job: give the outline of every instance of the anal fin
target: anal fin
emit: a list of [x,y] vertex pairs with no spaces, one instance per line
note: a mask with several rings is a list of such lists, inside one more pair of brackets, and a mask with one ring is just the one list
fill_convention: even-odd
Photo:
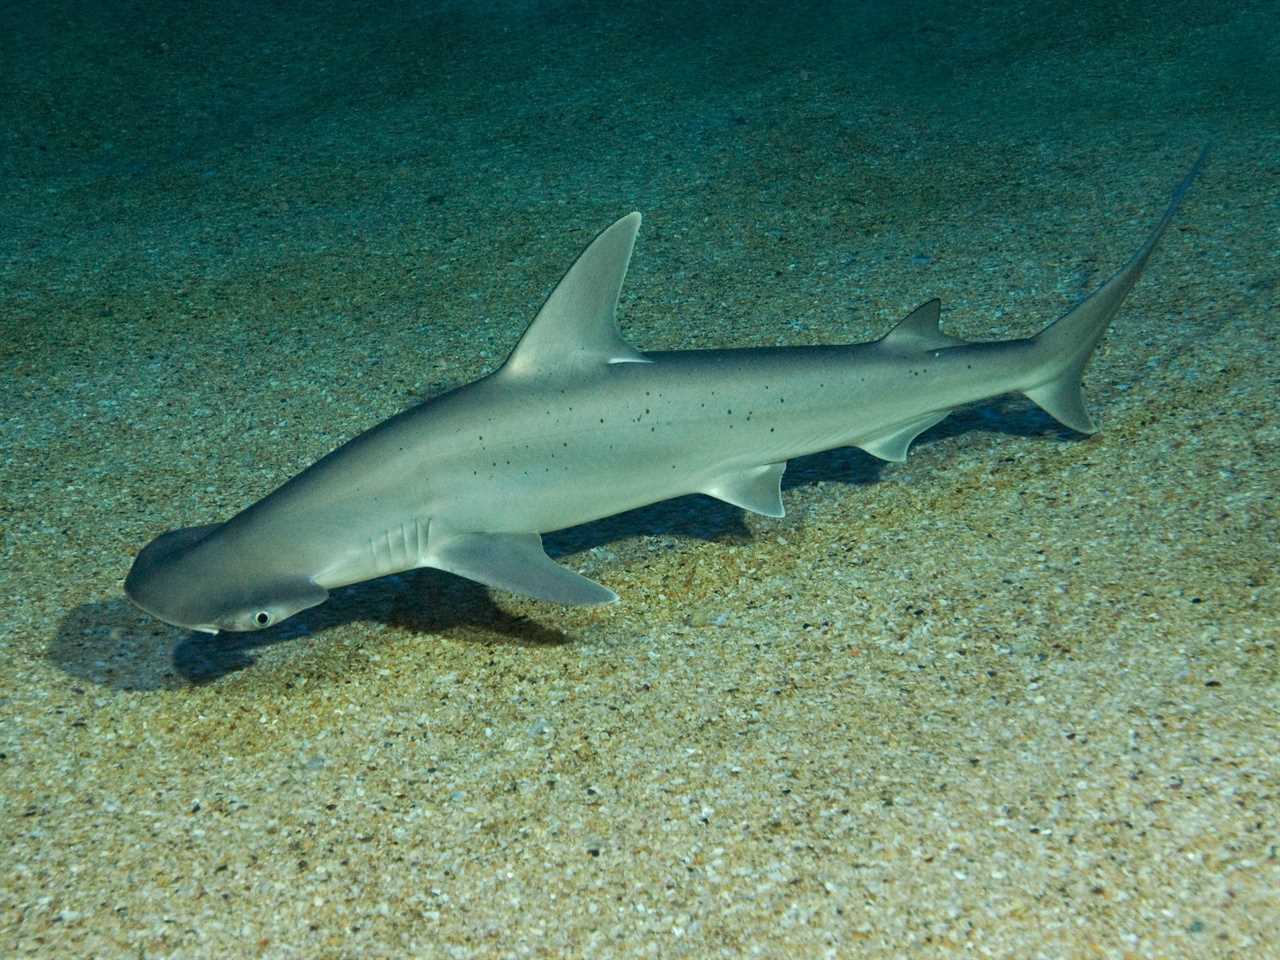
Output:
[[783,462],[771,463],[742,470],[721,478],[703,489],[703,493],[752,512],[771,517],[780,518],[786,514],[782,501],[780,483],[787,464]]
[[894,427],[886,432],[858,443],[857,446],[876,457],[890,461],[900,462],[906,459],[910,444],[923,432],[943,420],[951,411],[943,411],[930,413]]
[[570,605],[589,605],[615,602],[619,598],[613,591],[557,563],[545,554],[540,534],[464,533],[436,534],[433,529],[427,555],[426,564],[493,587],[541,600]]

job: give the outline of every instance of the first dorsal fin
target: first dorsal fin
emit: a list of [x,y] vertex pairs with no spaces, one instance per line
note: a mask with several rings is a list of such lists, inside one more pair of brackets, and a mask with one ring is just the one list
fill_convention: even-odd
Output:
[[523,376],[536,375],[600,364],[650,361],[623,340],[617,326],[616,311],[619,294],[625,277],[641,218],[639,212],[633,212],[617,221],[598,235],[579,256],[547,299],[502,368],[504,374]]
[[940,300],[935,298],[920,305],[901,321],[878,342],[882,345],[896,351],[909,352],[930,350],[962,345],[967,341],[943,334],[940,330]]

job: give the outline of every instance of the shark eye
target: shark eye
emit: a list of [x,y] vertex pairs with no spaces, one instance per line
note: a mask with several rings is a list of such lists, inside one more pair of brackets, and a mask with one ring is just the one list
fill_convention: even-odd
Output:
[[266,611],[258,611],[254,617],[254,621],[257,626],[262,627],[268,626],[272,620],[270,613]]

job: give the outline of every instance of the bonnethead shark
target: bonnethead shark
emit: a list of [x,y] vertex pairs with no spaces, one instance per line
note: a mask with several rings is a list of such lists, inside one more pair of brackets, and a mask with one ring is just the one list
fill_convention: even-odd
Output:
[[630,212],[595,237],[558,283],[499,370],[403,412],[351,440],[224,523],[178,529],[159,536],[139,553],[125,581],[125,593],[138,607],[169,624],[207,633],[264,629],[325,601],[334,588],[416,568],[435,567],[503,590],[561,604],[600,604],[618,600],[615,592],[554,561],[543,550],[541,534],[683,495],[699,492],[767,517],[784,516],[780,484],[788,459],[850,445],[889,461],[903,461],[913,440],[959,407],[1008,393],[1022,393],[1067,428],[1088,435],[1096,430],[1082,397],[1082,373],[1109,324],[1138,278],[1204,160],[1203,153],[1177,189],[1161,221],[1131,260],[1093,293],[1031,338],[972,343],[939,331],[940,301],[923,303],[878,341],[851,345],[643,352],[622,339],[615,312],[642,216]]

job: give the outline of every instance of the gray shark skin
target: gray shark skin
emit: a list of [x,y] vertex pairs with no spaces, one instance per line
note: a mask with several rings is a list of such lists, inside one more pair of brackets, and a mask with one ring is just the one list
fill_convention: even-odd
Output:
[[780,481],[789,458],[852,445],[886,460],[903,461],[912,440],[958,407],[1008,393],[1022,393],[1067,427],[1085,434],[1095,430],[1081,394],[1081,377],[1091,354],[1143,269],[1205,159],[1203,153],[1181,184],[1159,224],[1129,263],[1086,299],[1032,338],[970,343],[939,331],[939,301],[925,302],[877,342],[840,346],[641,352],[622,340],[614,314],[641,217],[632,212],[598,234],[560,281],[503,365],[494,373],[387,420],[347,443],[223,524],[178,529],[160,536],[141,551],[126,578],[125,593],[139,608],[170,624],[208,633],[261,629],[323,602],[336,587],[421,567],[435,567],[514,593],[567,605],[615,602],[617,594],[548,558],[540,534],[697,491],[769,517],[783,516]]

